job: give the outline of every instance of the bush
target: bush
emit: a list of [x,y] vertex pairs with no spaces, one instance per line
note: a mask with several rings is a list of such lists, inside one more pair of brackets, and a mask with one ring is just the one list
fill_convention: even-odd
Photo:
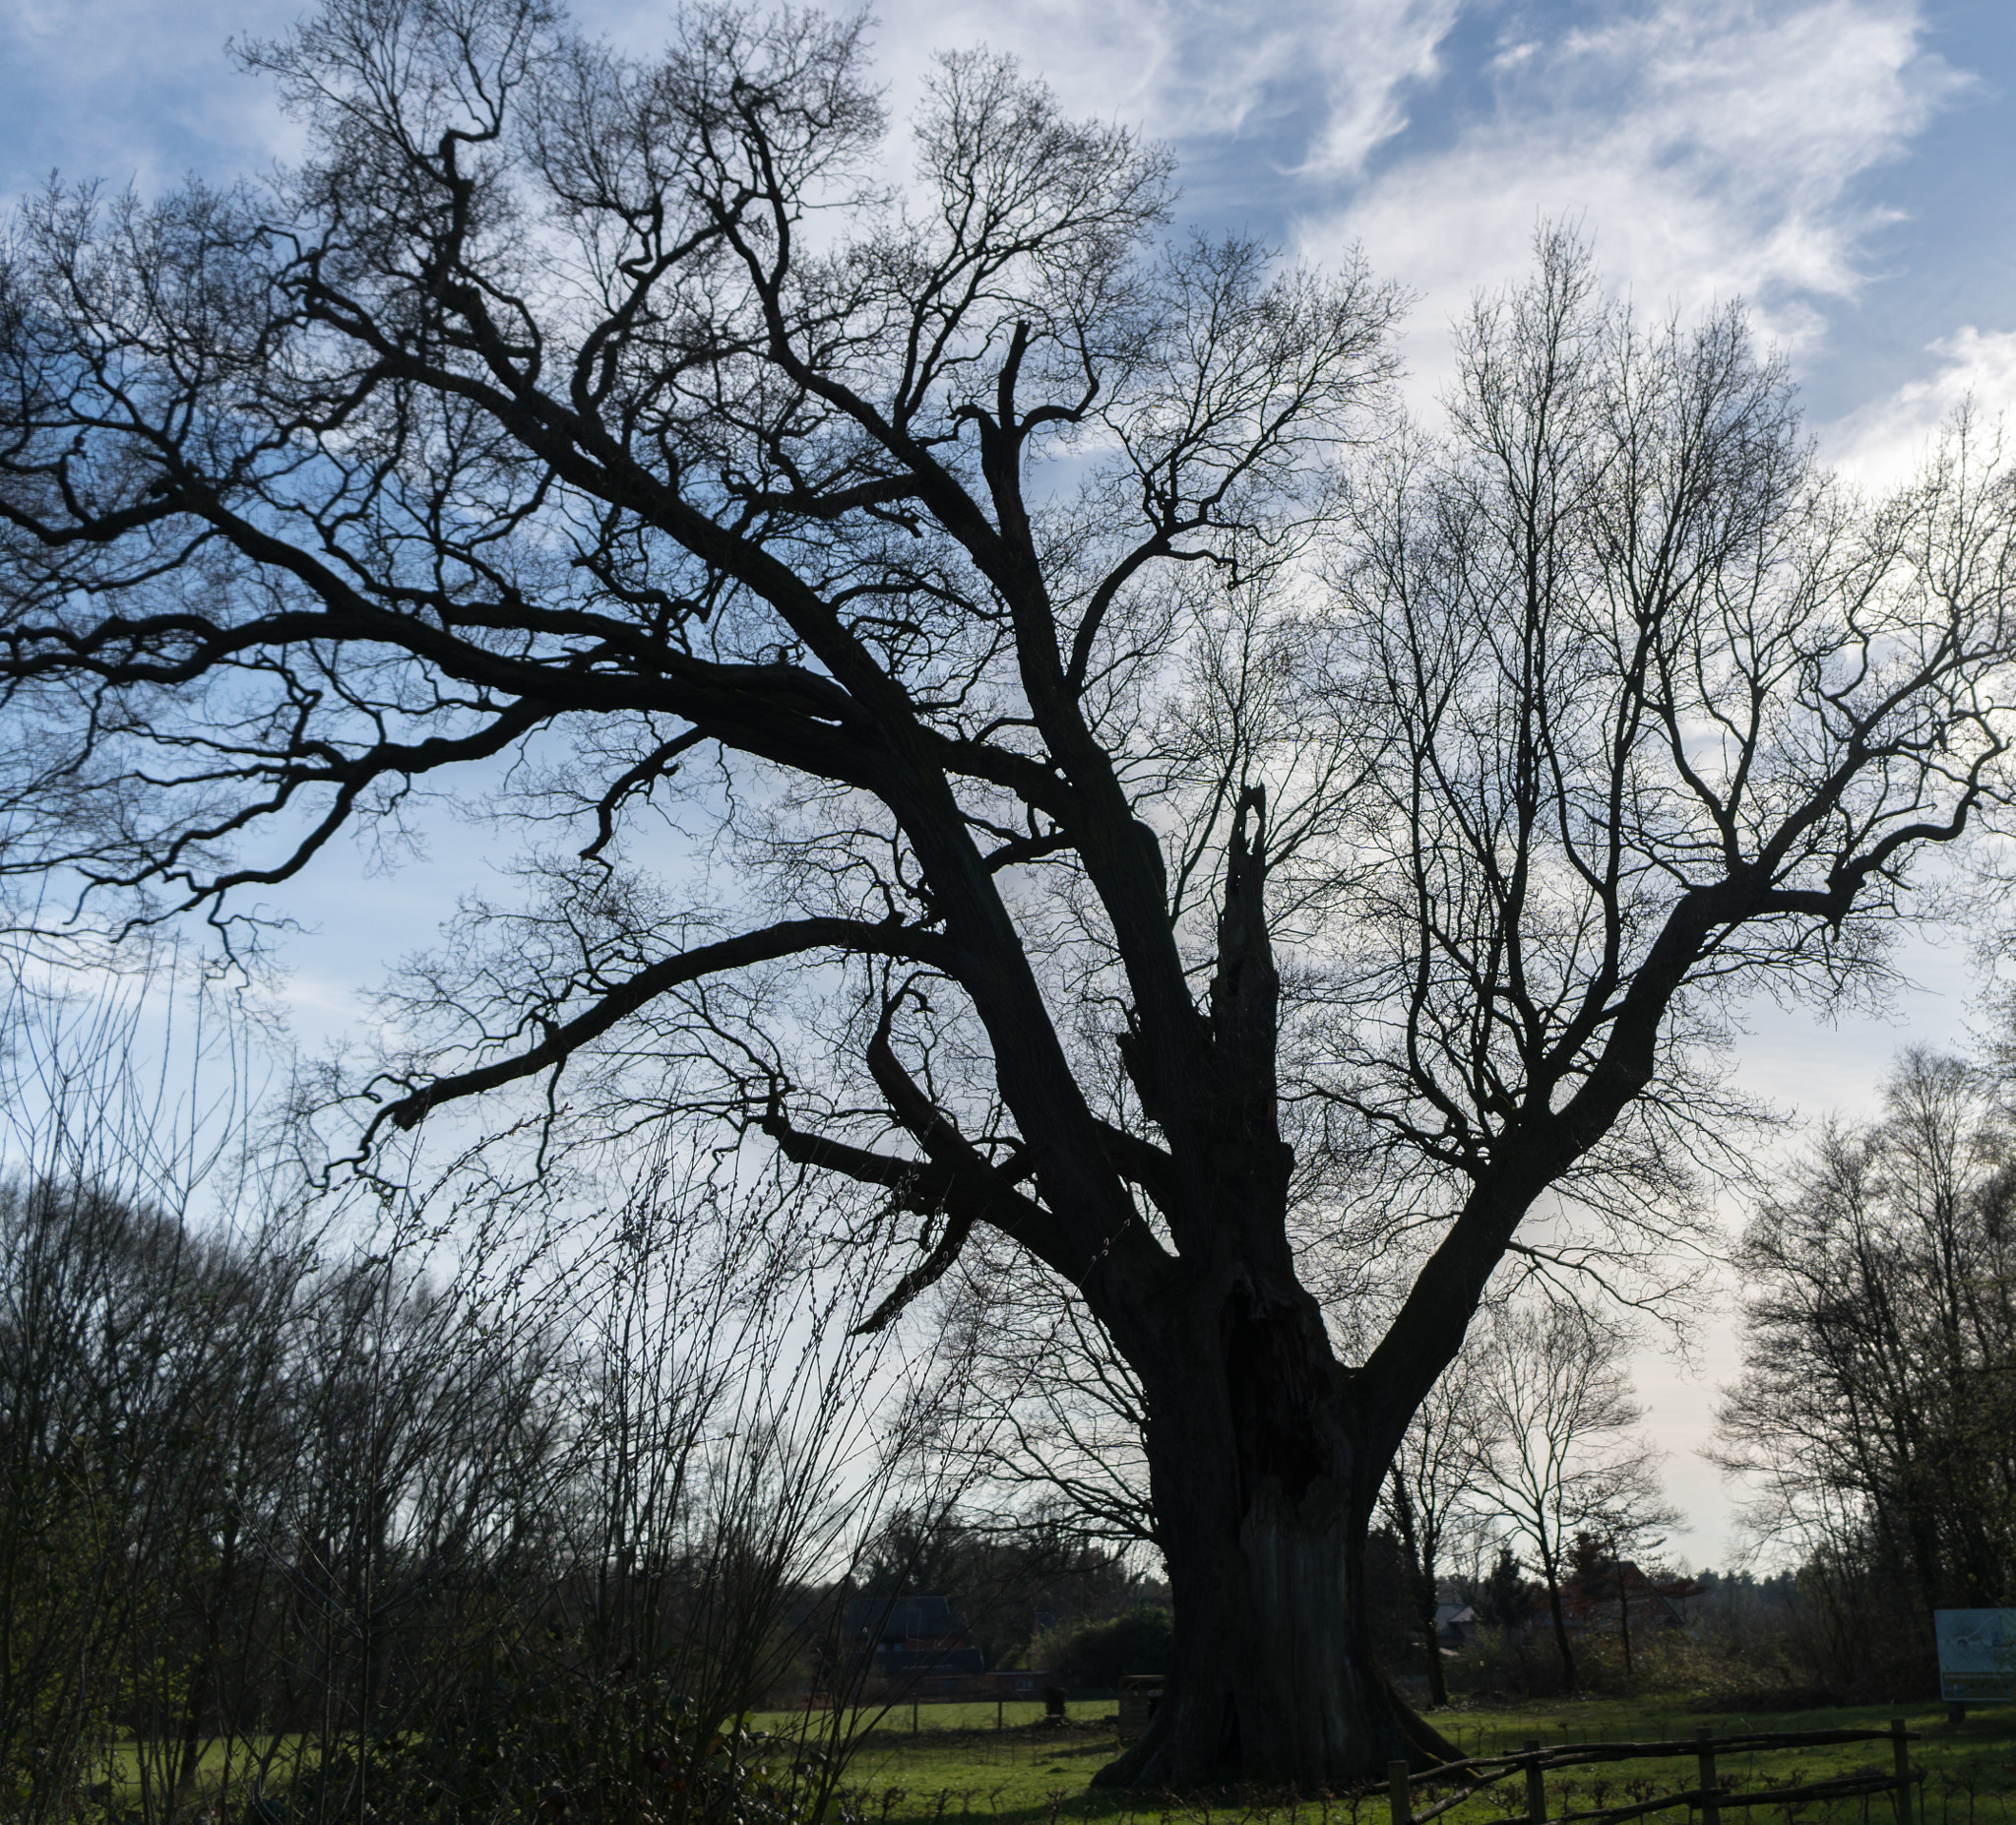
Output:
[[366,1769],[346,1747],[331,1753],[244,1812],[242,1825],[317,1825],[354,1810],[368,1783],[371,1816],[384,1825],[627,1825],[671,1816],[698,1825],[857,1825],[857,1815],[831,1789],[828,1755],[786,1732],[760,1732],[733,1719],[711,1727],[688,1713],[638,1704],[643,1692],[599,1691],[541,1681],[502,1690],[504,1700],[433,1733],[409,1732],[373,1743]]
[[1142,1605],[1108,1619],[1046,1633],[1036,1646],[1034,1657],[1039,1666],[1067,1687],[1114,1690],[1123,1674],[1167,1672],[1172,1641],[1171,1610],[1162,1605]]

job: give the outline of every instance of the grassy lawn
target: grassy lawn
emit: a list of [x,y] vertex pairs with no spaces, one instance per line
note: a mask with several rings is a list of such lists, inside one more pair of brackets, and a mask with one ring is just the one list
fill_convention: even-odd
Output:
[[[196,1774],[198,1788],[213,1799],[227,1774],[234,1793],[242,1795],[255,1763],[270,1748],[275,1750],[268,1771],[274,1789],[282,1790],[297,1771],[305,1740],[298,1737],[236,1738],[229,1744],[219,1738],[202,1743]],[[142,1745],[128,1736],[107,1743],[91,1771],[85,1787],[90,1805],[82,1816],[138,1821],[143,1804]],[[152,1756],[155,1781],[161,1781],[171,1758],[158,1745]],[[229,1808],[228,1816],[235,1817],[236,1807]]]
[[[871,1825],[1390,1825],[1384,1790],[1296,1799],[1248,1790],[1185,1795],[1111,1793],[1089,1788],[1090,1777],[1117,1752],[1110,1700],[1073,1704],[1063,1726],[1043,1725],[1038,1703],[995,1705],[924,1705],[914,1715],[907,1704],[859,1721],[865,1731],[842,1785],[851,1811]],[[1430,1721],[1468,1755],[1513,1751],[1537,1736],[1543,1743],[1684,1740],[1706,1726],[1717,1733],[1887,1728],[1896,1706],[1750,1715],[1699,1713],[1656,1700],[1586,1700],[1520,1707],[1453,1708],[1431,1714]],[[1905,1707],[1913,1766],[1927,1773],[1915,1825],[2016,1825],[2016,1705],[1976,1708],[1957,1731],[1947,1725],[1943,1706]],[[1548,1777],[1548,1815],[1626,1803],[1694,1785],[1692,1760],[1674,1756],[1610,1763]],[[1718,1757],[1718,1772],[1746,1794],[1890,1764],[1890,1744],[1874,1742]],[[1889,1797],[1724,1812],[1724,1825],[1894,1825]],[[1524,1809],[1523,1789],[1517,1777],[1446,1813],[1433,1825],[1480,1825]],[[132,1744],[115,1748],[110,1797],[138,1798]],[[794,1737],[810,1722],[801,1713],[770,1713],[750,1720],[759,1729]],[[1675,1811],[1655,1815],[1655,1825],[1690,1825],[1690,1815]],[[1418,1794],[1418,1809],[1448,1789]],[[217,1744],[204,1771],[215,1779]]]
[[[1111,1794],[1087,1788],[1091,1775],[1116,1752],[1111,1701],[1076,1705],[1063,1728],[1037,1728],[1037,1705],[1006,1706],[1006,1729],[996,1729],[993,1705],[921,1707],[914,1734],[909,1706],[891,1710],[863,1739],[845,1784],[855,1808],[876,1825],[1210,1825],[1215,1812],[1224,1825],[1388,1825],[1385,1793],[1292,1800],[1246,1791],[1184,1797]],[[1887,1728],[1895,1706],[1751,1715],[1684,1712],[1670,1702],[1616,1700],[1438,1712],[1430,1720],[1470,1755],[1515,1750],[1535,1736],[1544,1743],[1691,1738],[1704,1725],[1720,1735],[1737,1732]],[[1974,1710],[1957,1732],[1948,1727],[1942,1706],[1905,1707],[1913,1766],[1924,1769],[1922,1825],[2016,1825],[2016,1706]],[[1690,1759],[1649,1758],[1575,1770],[1548,1778],[1548,1814],[1625,1803],[1693,1785]],[[1891,1747],[1879,1741],[1720,1757],[1717,1771],[1746,1793],[1889,1765]],[[1724,1825],[1890,1825],[1889,1796],[1724,1813]],[[1449,1825],[1476,1825],[1523,1809],[1523,1791],[1515,1779],[1444,1815]],[[792,1728],[797,1719],[778,1715],[758,1720],[761,1728]]]

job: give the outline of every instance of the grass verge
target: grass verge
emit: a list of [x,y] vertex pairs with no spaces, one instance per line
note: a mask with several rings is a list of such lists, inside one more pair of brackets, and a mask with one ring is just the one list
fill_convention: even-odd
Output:
[[[1091,1789],[1091,1776],[1117,1751],[1109,1705],[1079,1705],[1062,1728],[1036,1725],[1037,1707],[1007,1707],[1003,1729],[995,1728],[994,1707],[924,1707],[914,1734],[908,1706],[891,1711],[861,1740],[844,1785],[855,1810],[877,1825],[1388,1825],[1385,1792],[1291,1796],[1244,1789],[1182,1796]],[[1763,1715],[1700,1713],[1651,1701],[1582,1700],[1531,1706],[1437,1711],[1430,1720],[1469,1754],[1513,1751],[1535,1736],[1544,1743],[1690,1738],[1704,1725],[1717,1733],[1887,1728],[1898,1706],[1848,1707]],[[2016,1706],[1983,1708],[1954,1731],[1940,1706],[1905,1706],[1913,1766],[1927,1773],[1915,1825],[2016,1825]],[[1625,1803],[1692,1785],[1693,1763],[1679,1758],[1645,1758],[1548,1778],[1548,1814]],[[1888,1744],[1867,1742],[1720,1757],[1718,1770],[1746,1794],[1890,1763]],[[1888,1798],[1725,1812],[1726,1825],[1891,1825]],[[1509,1783],[1443,1815],[1447,1825],[1476,1825],[1523,1808],[1523,1793]],[[779,1716],[760,1720],[767,1729],[788,1724]]]

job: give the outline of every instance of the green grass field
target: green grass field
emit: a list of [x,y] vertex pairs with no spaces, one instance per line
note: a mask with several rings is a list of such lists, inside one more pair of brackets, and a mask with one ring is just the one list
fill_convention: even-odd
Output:
[[[910,1706],[893,1708],[864,1736],[843,1783],[855,1810],[880,1825],[1387,1825],[1385,1793],[1292,1800],[1247,1792],[1184,1796],[1112,1794],[1087,1787],[1093,1773],[1116,1752],[1111,1702],[1076,1705],[1062,1729],[1035,1728],[1040,1706],[1005,1706],[1005,1729],[997,1729],[994,1705],[921,1706],[914,1732]],[[1469,1755],[1514,1750],[1535,1736],[1546,1743],[1683,1738],[1705,1726],[1717,1733],[1886,1728],[1896,1709],[1886,1706],[1749,1716],[1697,1713],[1651,1701],[1576,1701],[1520,1708],[1437,1711],[1429,1720]],[[1913,1766],[1924,1768],[1922,1825],[2016,1825],[2016,1706],[1981,1708],[1953,1731],[1939,1706],[1906,1707]],[[1548,1777],[1548,1814],[1614,1805],[1691,1785],[1691,1760],[1648,1758]],[[1718,1769],[1746,1793],[1890,1764],[1890,1745],[1881,1742],[1802,1748],[1722,1758]],[[1890,1801],[1879,1798],[1756,1808],[1748,1816],[1768,1825],[1889,1825]],[[1476,1825],[1521,1808],[1521,1790],[1509,1783],[1443,1815],[1449,1825]],[[781,1713],[753,1721],[763,1729],[792,1731],[802,1720]],[[1738,1825],[1744,1813],[1725,1812],[1725,1825]]]
[[[1074,1703],[1063,1726],[1042,1726],[1040,1703],[902,1705],[856,1721],[862,1732],[841,1785],[850,1812],[870,1825],[1390,1825],[1384,1791],[1294,1798],[1246,1790],[1180,1795],[1091,1790],[1091,1776],[1117,1752],[1113,1703]],[[1887,1728],[1897,1708],[1882,1706],[1752,1715],[1698,1713],[1660,1701],[1583,1700],[1523,1707],[1454,1708],[1433,1713],[1429,1720],[1467,1755],[1504,1753],[1538,1737],[1543,1743],[1680,1740],[1707,1727],[1717,1733]],[[1940,1706],[1905,1707],[1913,1766],[1926,1772],[1913,1825],[2016,1825],[2016,1705],[1979,1708],[1955,1731]],[[1676,1757],[1624,1761],[1548,1777],[1548,1816],[1625,1803],[1691,1785],[1692,1761]],[[1890,1745],[1873,1742],[1719,1757],[1719,1771],[1746,1793],[1890,1764]],[[1821,1805],[1796,1803],[1723,1813],[1727,1825],[1893,1825],[1888,1795]],[[1523,1808],[1523,1792],[1515,1779],[1444,1814],[1434,1825],[1480,1825]],[[817,1737],[823,1719],[788,1712],[760,1714],[749,1723],[782,1738]],[[134,1788],[131,1744],[114,1749],[111,1789]],[[1676,1810],[1655,1816],[1655,1825],[1686,1825],[1691,1816]]]

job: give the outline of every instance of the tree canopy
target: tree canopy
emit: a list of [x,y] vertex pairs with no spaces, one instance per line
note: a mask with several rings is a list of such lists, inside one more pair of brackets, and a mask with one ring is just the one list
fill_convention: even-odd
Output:
[[[1509,1250],[1594,1270],[1671,1231],[1720,1103],[1700,1051],[1732,983],[1836,988],[1874,963],[1918,850],[1954,840],[2009,796],[2010,483],[1980,435],[1963,435],[1897,498],[1863,503],[1816,469],[1781,367],[1753,349],[1739,311],[1649,325],[1601,290],[1586,249],[1546,233],[1529,285],[1480,301],[1463,325],[1445,428],[1408,425],[1391,397],[1398,295],[1354,256],[1295,270],[1253,242],[1174,234],[1170,159],[1121,128],[1069,121],[1040,87],[984,53],[942,57],[894,178],[859,22],[695,9],[659,59],[623,58],[534,0],[331,0],[281,38],[242,48],[302,121],[309,153],[273,183],[143,199],[57,186],[23,209],[0,269],[1,867],[117,922],[201,910],[238,938],[262,889],[305,874],[346,832],[392,842],[417,793],[461,777],[528,835],[524,887],[406,975],[394,1008],[413,1049],[374,1082],[367,1139],[518,1083],[542,1087],[556,1121],[709,1120],[870,1194],[869,1221],[918,1218],[916,1257],[875,1316],[885,1322],[985,1233],[1073,1289],[1143,1388],[1156,1530],[1177,1615],[1171,1697],[1114,1778],[1344,1779],[1435,1745],[1386,1690],[1366,1649],[1360,1543],[1391,1455]],[[1551,1193],[1582,1215],[1542,1240],[1519,1225]]]

